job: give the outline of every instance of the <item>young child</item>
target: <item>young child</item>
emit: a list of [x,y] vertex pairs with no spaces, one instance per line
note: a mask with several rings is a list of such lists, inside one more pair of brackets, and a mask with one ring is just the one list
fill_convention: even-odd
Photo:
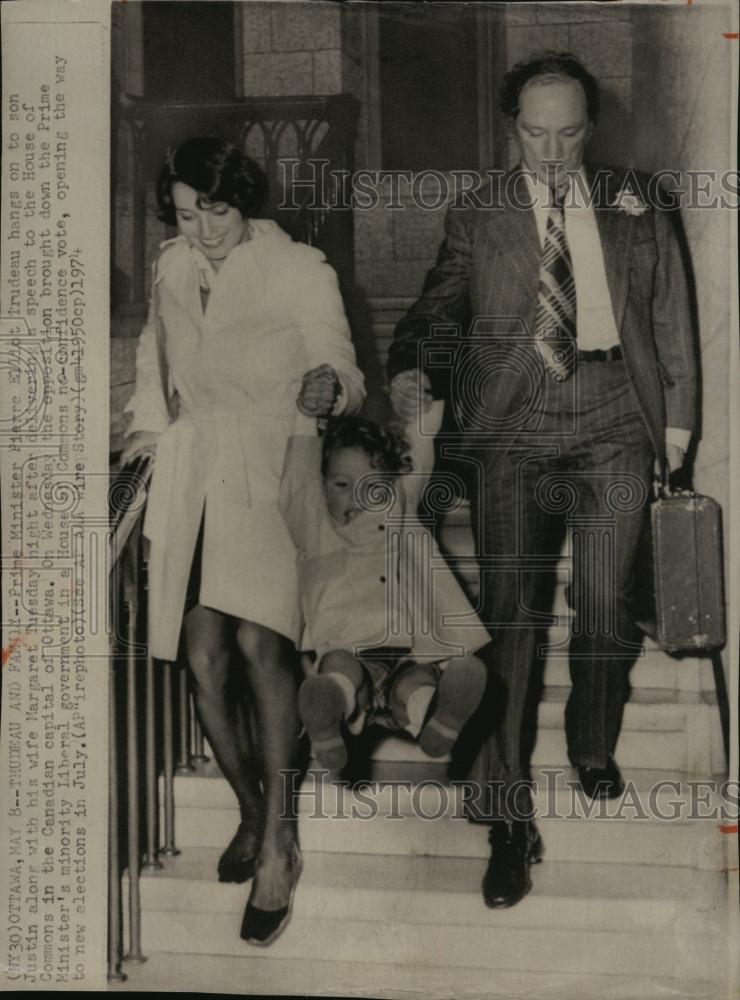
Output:
[[[428,533],[409,504],[419,486],[399,438],[365,419],[342,417],[332,420],[323,438],[295,436],[291,441],[282,484],[281,508],[298,551],[299,586],[310,645],[317,653],[318,672],[304,680],[299,692],[299,710],[318,762],[331,771],[340,771],[348,758],[344,732],[355,734],[371,723],[410,732],[429,756],[438,757],[448,752],[479,703],[487,679],[484,664],[473,653],[490,640]],[[451,627],[443,619],[452,611],[465,621]]]

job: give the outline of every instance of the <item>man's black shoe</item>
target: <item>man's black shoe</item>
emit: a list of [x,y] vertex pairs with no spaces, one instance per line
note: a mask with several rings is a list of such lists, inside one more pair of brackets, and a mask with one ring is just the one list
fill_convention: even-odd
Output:
[[614,760],[610,756],[606,768],[600,768],[580,766],[577,767],[580,783],[583,789],[591,799],[613,799],[621,795],[624,789],[624,783],[619,769]]
[[529,838],[530,842],[529,853],[529,858],[530,864],[538,864],[542,862],[544,853],[544,845],[538,830],[535,825],[534,821],[529,821]]
[[513,906],[531,890],[532,884],[529,872],[530,864],[540,862],[542,855],[542,843],[533,821],[512,821],[499,820],[492,823],[489,833],[489,842],[491,846],[491,856],[482,884],[484,902],[488,908],[500,908]]

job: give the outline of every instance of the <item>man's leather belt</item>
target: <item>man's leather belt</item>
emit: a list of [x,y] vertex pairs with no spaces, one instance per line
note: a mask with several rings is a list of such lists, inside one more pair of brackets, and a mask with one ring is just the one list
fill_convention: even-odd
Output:
[[581,350],[578,351],[578,359],[579,363],[593,361],[623,361],[623,353],[620,344],[606,350],[600,349],[587,351]]

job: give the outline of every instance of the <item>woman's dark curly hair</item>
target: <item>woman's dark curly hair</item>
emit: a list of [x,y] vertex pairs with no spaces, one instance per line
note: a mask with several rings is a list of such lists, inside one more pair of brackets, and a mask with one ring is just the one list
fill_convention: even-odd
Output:
[[198,207],[203,207],[200,202],[224,202],[238,209],[244,219],[253,216],[264,203],[268,190],[267,178],[260,166],[233,144],[218,137],[197,137],[183,141],[173,153],[167,155],[157,181],[156,193],[160,220],[169,225],[176,225],[176,214],[172,196],[172,186],[179,181],[199,192]]
[[530,59],[518,63],[504,76],[500,101],[501,110],[508,118],[515,119],[519,112],[519,99],[524,86],[531,80],[537,77],[550,76],[573,79],[582,85],[586,100],[587,116],[590,121],[594,121],[598,118],[600,104],[599,87],[597,81],[571,53],[547,50]]
[[401,435],[394,430],[383,429],[373,422],[355,417],[337,417],[330,420],[324,433],[322,445],[322,475],[326,475],[331,456],[346,448],[360,449],[369,457],[372,468],[395,474],[411,470],[411,462],[407,454],[408,445]]

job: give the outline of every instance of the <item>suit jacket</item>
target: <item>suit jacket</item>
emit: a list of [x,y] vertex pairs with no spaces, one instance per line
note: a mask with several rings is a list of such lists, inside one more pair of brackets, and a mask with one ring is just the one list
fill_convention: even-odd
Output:
[[[446,219],[446,235],[435,266],[428,273],[421,296],[397,326],[389,355],[389,376],[420,366],[431,378],[434,395],[451,399],[463,435],[471,437],[481,430],[493,438],[536,429],[538,413],[528,408],[545,371],[533,338],[541,250],[524,174],[519,170],[490,181],[475,193],[477,200],[451,206]],[[696,415],[696,361],[686,278],[677,231],[677,212],[650,206],[648,175],[623,168],[586,167],[586,177],[595,195],[594,207],[604,255],[607,280],[626,367],[657,454],[663,458],[665,425],[694,430]],[[632,191],[637,212],[615,206],[623,190]]]

